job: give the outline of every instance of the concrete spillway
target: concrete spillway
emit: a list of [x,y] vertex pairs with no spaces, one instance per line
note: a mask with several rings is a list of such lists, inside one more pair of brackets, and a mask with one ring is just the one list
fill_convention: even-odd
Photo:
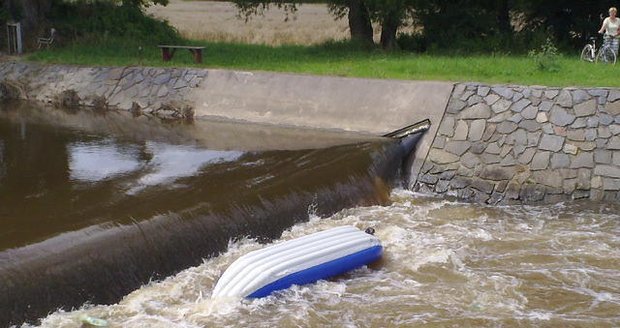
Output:
[[[211,150],[193,143],[184,144],[190,137],[168,132],[163,139],[176,135],[180,143],[168,145],[151,132],[148,136],[104,134],[94,128],[102,117],[85,118],[83,114],[64,114],[63,122],[70,122],[81,115],[80,123],[64,128],[44,122],[54,121],[54,112],[26,110],[17,111],[3,108],[0,126],[2,157],[0,184],[1,221],[3,236],[0,248],[0,325],[35,320],[56,309],[78,307],[86,302],[107,303],[118,301],[124,295],[153,279],[159,279],[193,265],[226,249],[230,239],[249,237],[267,240],[278,237],[284,229],[308,219],[311,214],[326,216],[347,207],[386,203],[390,188],[399,182],[401,164],[415,146],[415,140],[404,143],[385,138],[373,138],[315,149],[265,150],[261,151]],[[112,158],[127,170],[102,176],[100,172],[112,172],[107,162]],[[190,174],[177,172],[179,168],[192,161],[198,163]],[[89,173],[80,163],[95,158],[96,169]]]

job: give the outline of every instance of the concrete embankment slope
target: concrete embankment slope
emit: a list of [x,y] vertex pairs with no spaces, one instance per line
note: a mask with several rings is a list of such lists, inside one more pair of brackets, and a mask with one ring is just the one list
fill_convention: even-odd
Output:
[[353,131],[378,135],[382,135],[426,119],[430,120],[432,125],[424,138],[418,143],[414,157],[408,176],[416,177],[429,150],[442,118],[453,87],[453,83],[443,82],[383,80],[330,77],[258,72],[242,72],[219,70],[210,70],[200,85],[192,95],[192,100],[197,116],[214,116],[260,123],[335,130]]
[[453,87],[453,83],[360,79],[274,73],[241,72],[218,70],[211,70],[193,95],[197,116],[208,115],[272,124],[311,127],[317,128],[353,131],[382,135],[432,116],[436,122],[441,119]]
[[376,135],[381,135],[431,117],[438,123],[444,111],[453,87],[453,83],[360,79],[259,72],[248,72],[208,69],[162,68],[140,67],[85,67],[17,62],[0,63],[0,80],[3,84],[2,93],[11,97],[49,103],[74,103],[79,105],[151,112],[167,112],[172,115],[184,115],[183,109],[190,109],[194,117],[214,117],[242,121],[299,127],[359,132]]

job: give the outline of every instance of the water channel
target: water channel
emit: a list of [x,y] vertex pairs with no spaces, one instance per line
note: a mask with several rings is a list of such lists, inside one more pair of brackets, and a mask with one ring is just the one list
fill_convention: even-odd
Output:
[[[72,299],[72,284],[93,285],[124,295],[113,301],[94,299],[41,316],[24,327],[83,327],[80,318],[86,315],[107,320],[110,327],[579,327],[620,327],[620,204],[584,202],[564,203],[548,206],[481,206],[416,194],[398,187],[392,189],[390,181],[397,181],[381,163],[390,158],[392,142],[365,136],[298,131],[224,123],[164,124],[148,119],[80,112],[70,113],[25,105],[5,104],[0,110],[0,277],[17,280],[15,272],[42,283],[46,281],[18,270],[35,268],[37,275],[68,269],[89,275],[70,275],[60,285],[49,286],[49,298]],[[285,240],[343,224],[375,228],[386,249],[382,261],[338,278],[287,290],[260,300],[210,299],[210,293],[220,275],[235,259],[272,239]],[[142,270],[133,270],[135,265],[166,269],[132,290],[122,281],[104,278],[112,271],[126,271],[124,278],[131,280]],[[223,245],[220,251],[204,246],[198,260],[160,263],[160,259],[193,258],[191,245],[199,245],[201,237]],[[228,214],[231,221],[257,218],[263,228],[254,233],[228,225],[224,215]],[[0,311],[10,312],[8,302],[19,298],[0,293]],[[220,240],[215,233],[231,231],[248,237]],[[127,260],[122,262],[112,249],[121,249]],[[101,252],[109,255],[89,261],[85,258]],[[140,227],[137,235],[128,227]],[[189,240],[176,240],[176,233]],[[25,287],[23,293],[37,292]],[[146,242],[147,250],[137,250]]]

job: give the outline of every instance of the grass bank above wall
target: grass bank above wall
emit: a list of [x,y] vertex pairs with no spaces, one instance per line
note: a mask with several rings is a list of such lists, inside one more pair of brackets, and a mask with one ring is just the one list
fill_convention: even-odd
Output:
[[181,66],[287,72],[339,76],[390,79],[468,81],[532,85],[561,86],[620,87],[620,64],[616,66],[605,66],[579,61],[576,54],[572,56],[558,56],[555,62],[556,71],[540,71],[532,58],[525,56],[494,55],[456,56],[443,56],[408,53],[385,53],[379,50],[368,50],[345,43],[330,44],[315,46],[287,46],[275,47],[256,45],[197,42],[187,42],[193,45],[204,45],[203,64],[194,64],[188,51],[179,49],[171,62],[163,63],[160,51],[156,46],[144,46],[139,51],[140,43],[135,41],[104,40],[93,44],[72,44],[62,47],[36,52],[26,57],[30,60],[46,63],[104,66]]

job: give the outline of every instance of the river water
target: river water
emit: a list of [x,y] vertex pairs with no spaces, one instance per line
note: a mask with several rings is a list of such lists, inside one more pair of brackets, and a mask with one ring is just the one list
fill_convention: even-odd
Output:
[[[201,263],[167,277],[152,281],[129,293],[118,302],[106,305],[86,303],[74,310],[60,310],[41,318],[40,322],[23,327],[86,327],[81,321],[86,316],[107,320],[109,327],[509,327],[620,327],[620,204],[586,202],[564,203],[549,206],[484,206],[431,197],[396,188],[382,205],[360,206],[342,210],[332,215],[315,216],[310,208],[310,221],[296,224],[275,241],[286,240],[340,225],[353,225],[361,228],[374,227],[385,248],[383,259],[377,263],[331,280],[292,288],[259,300],[211,299],[211,292],[220,275],[237,257],[264,246],[251,237],[229,242],[227,249],[216,256],[204,258]],[[216,156],[185,146],[167,147],[167,143],[151,141],[139,150],[93,133],[92,125],[85,134],[91,142],[64,140],[62,149],[68,153],[65,170],[75,185],[63,195],[80,198],[81,194],[74,191],[110,182],[110,175],[126,176],[136,170],[136,159],[143,158],[164,168],[167,153],[185,150],[199,158],[195,162],[224,162],[237,160],[240,153],[234,150],[226,150]],[[131,184],[123,183],[126,198],[158,185],[165,185],[167,189],[183,188],[163,169],[134,177]],[[102,158],[115,161],[115,173],[89,169]],[[184,184],[190,184],[199,170],[190,165],[180,175]],[[3,231],[2,248],[16,247],[20,242],[10,239],[11,233]],[[166,131],[166,140],[187,138],[186,134]],[[31,239],[41,239],[43,229],[33,229]],[[102,152],[108,155],[93,159],[92,146]],[[325,148],[334,144],[333,138],[323,138]],[[0,172],[7,169],[7,161],[1,161]],[[17,137],[22,133],[11,120]],[[71,117],[62,116],[62,122],[71,121]],[[31,190],[26,195],[39,195]],[[6,212],[6,202],[0,206]]]
[[328,218],[313,218],[310,222],[296,225],[282,235],[283,240],[344,224],[360,227],[374,226],[386,250],[381,262],[335,279],[301,287],[295,287],[264,299],[248,301],[209,298],[211,291],[222,272],[238,257],[262,246],[255,241],[247,240],[232,243],[227,251],[179,274],[144,286],[113,305],[86,305],[80,310],[52,314],[43,320],[41,327],[79,327],[79,316],[86,315],[107,319],[112,327],[457,327],[620,327],[620,211],[618,205],[590,204],[559,204],[548,207],[491,207],[474,205],[427,197],[402,190],[394,190],[391,205],[348,209]]

